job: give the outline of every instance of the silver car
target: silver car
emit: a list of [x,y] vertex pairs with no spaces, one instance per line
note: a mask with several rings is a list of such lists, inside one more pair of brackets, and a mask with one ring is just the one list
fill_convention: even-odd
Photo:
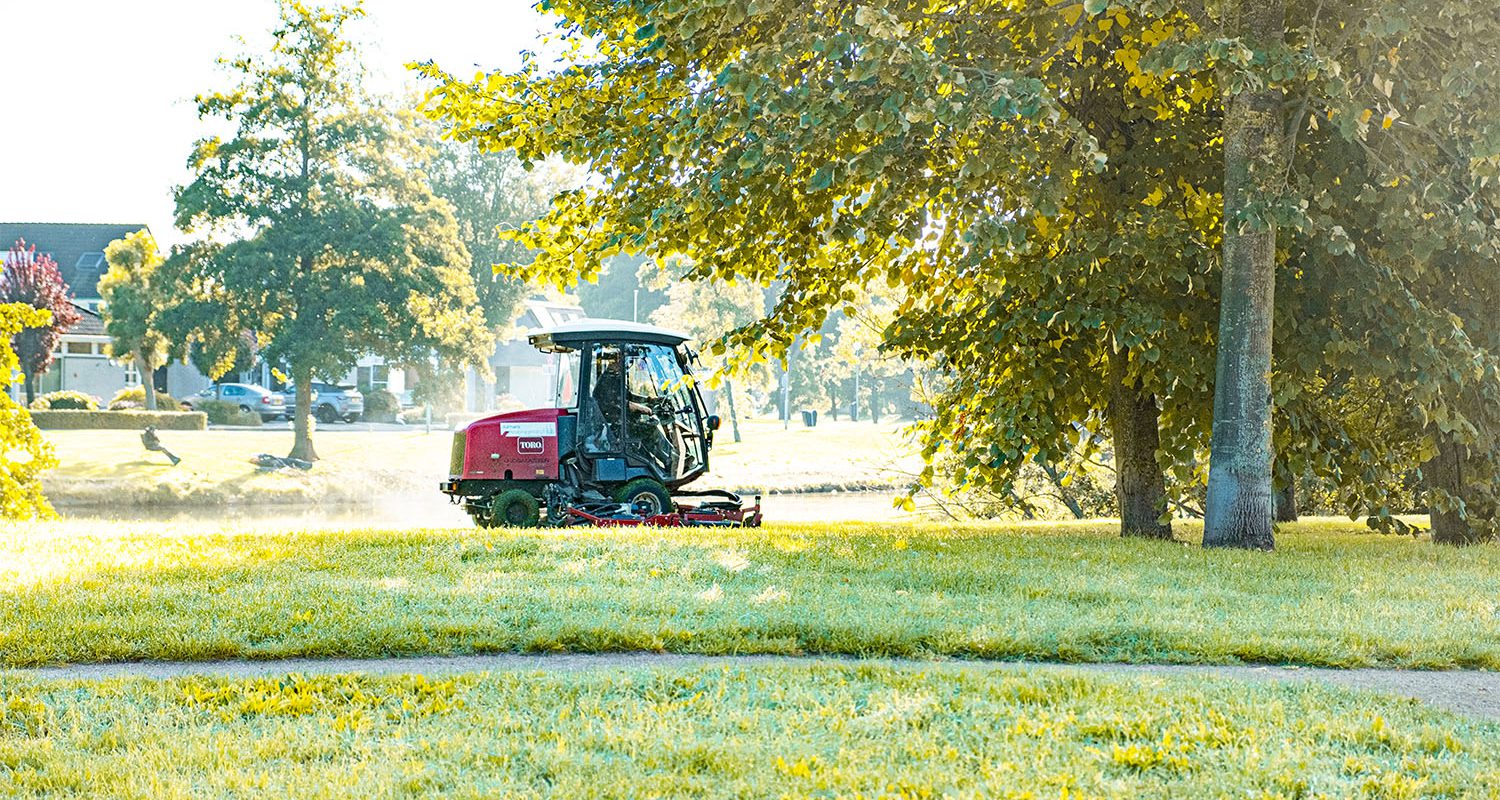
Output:
[[283,397],[260,386],[237,383],[221,383],[209,387],[182,400],[181,404],[185,410],[198,410],[198,404],[207,401],[221,401],[238,405],[240,411],[258,413],[263,420],[268,422],[280,418],[286,412]]

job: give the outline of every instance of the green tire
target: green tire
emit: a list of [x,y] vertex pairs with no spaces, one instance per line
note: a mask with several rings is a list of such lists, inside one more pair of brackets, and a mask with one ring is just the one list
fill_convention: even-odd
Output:
[[524,489],[512,489],[495,496],[490,505],[490,527],[509,527],[526,528],[539,526],[539,504],[537,499]]
[[662,483],[650,478],[638,478],[625,484],[614,493],[615,501],[629,504],[633,510],[637,502],[645,502],[652,504],[650,514],[668,513],[675,508],[668,490]]

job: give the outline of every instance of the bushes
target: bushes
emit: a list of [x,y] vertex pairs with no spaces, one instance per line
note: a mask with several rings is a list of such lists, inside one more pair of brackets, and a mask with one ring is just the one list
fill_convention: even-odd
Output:
[[161,411],[153,412],[130,410],[117,411],[101,410],[35,410],[30,412],[31,419],[38,428],[45,430],[80,430],[103,429],[141,430],[150,424],[161,430],[206,430],[207,416],[200,412]]
[[385,390],[373,389],[364,393],[364,401],[363,420],[377,422],[395,422],[401,409],[398,398],[392,393]]
[[75,391],[55,391],[38,396],[30,405],[30,409],[41,410],[85,410],[89,411],[98,410],[99,406],[99,399],[86,393]]
[[262,425],[262,418],[258,413],[251,411],[242,411],[237,403],[220,400],[206,400],[196,403],[196,408],[207,415],[208,422],[217,425],[258,426]]
[[[145,408],[145,388],[141,385],[123,388],[110,399],[108,406],[108,410],[137,410]],[[167,411],[180,409],[180,403],[165,392],[157,391],[156,396],[158,410]]]

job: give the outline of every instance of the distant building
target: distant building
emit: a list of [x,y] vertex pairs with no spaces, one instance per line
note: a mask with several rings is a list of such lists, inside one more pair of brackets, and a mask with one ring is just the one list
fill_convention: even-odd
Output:
[[98,292],[98,282],[108,268],[103,251],[109,244],[132,233],[150,229],[143,224],[41,223],[0,223],[0,251],[6,251],[19,240],[24,240],[28,246],[35,246],[37,254],[50,256],[56,264],[77,305],[96,312],[101,302]]
[[521,312],[513,324],[511,338],[498,343],[488,362],[494,374],[494,382],[483,381],[475,370],[469,369],[466,382],[466,406],[469,411],[483,411],[546,407],[553,405],[557,378],[557,359],[533,349],[527,340],[528,333],[535,329],[549,327],[583,318],[586,313],[571,299],[559,302],[540,297],[534,297],[522,302]]
[[[62,334],[51,368],[37,380],[40,393],[62,390],[80,391],[107,400],[120,389],[141,384],[141,376],[134,365],[109,357],[109,339],[100,316],[99,281],[108,268],[103,251],[110,243],[137,231],[150,230],[142,224],[27,223],[0,223],[0,254],[23,239],[28,247],[35,246],[36,254],[50,256],[57,266],[82,319]],[[164,392],[173,390],[167,369],[157,370],[155,385]],[[19,401],[24,389],[14,384],[10,391]]]

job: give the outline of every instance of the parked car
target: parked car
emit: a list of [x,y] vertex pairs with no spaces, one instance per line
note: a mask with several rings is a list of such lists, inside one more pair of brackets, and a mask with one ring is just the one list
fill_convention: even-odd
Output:
[[237,383],[223,383],[211,386],[199,392],[182,399],[181,404],[185,410],[197,410],[197,405],[205,401],[217,400],[237,404],[241,411],[258,413],[264,421],[271,421],[281,417],[285,412],[283,397],[260,386]]
[[[354,386],[340,385],[315,381],[310,384],[313,394],[312,409],[314,417],[321,423],[329,424],[339,420],[351,423],[359,419],[364,411],[364,399]],[[295,385],[289,383],[281,391],[288,419],[295,413],[296,392]]]

